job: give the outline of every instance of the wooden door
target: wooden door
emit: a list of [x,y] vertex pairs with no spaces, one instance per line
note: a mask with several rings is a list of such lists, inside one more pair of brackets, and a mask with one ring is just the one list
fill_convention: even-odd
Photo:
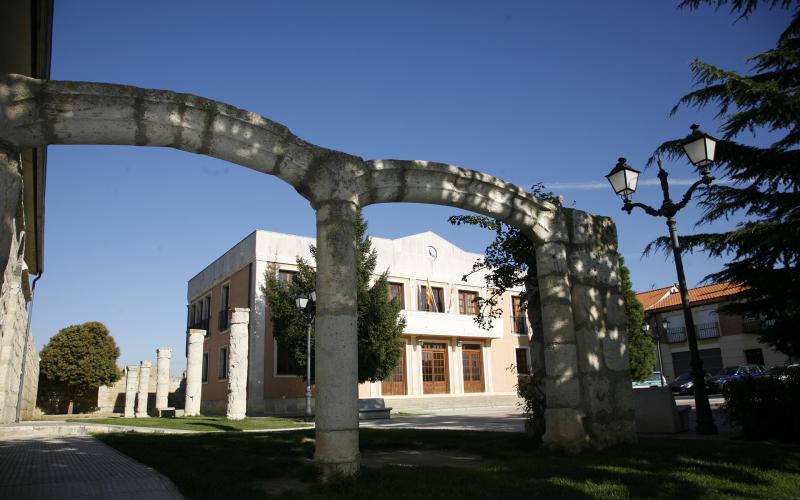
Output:
[[476,344],[465,344],[462,348],[464,391],[465,393],[474,392],[483,392],[483,379],[481,346]]
[[405,346],[403,348],[401,359],[394,371],[390,376],[382,381],[381,390],[381,394],[385,396],[394,395],[406,395],[405,372],[406,372],[405,357]]
[[447,351],[447,345],[442,343],[424,343],[422,350],[423,394],[439,394],[448,392],[448,374]]

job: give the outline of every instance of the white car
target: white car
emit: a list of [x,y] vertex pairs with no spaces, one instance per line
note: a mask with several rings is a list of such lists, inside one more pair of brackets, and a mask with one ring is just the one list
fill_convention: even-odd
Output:
[[632,386],[634,388],[645,388],[667,386],[667,381],[665,377],[659,372],[655,371],[648,379],[641,381],[633,381]]

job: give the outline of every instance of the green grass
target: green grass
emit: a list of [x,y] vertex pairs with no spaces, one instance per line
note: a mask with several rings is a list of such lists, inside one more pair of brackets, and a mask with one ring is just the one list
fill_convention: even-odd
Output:
[[363,468],[357,479],[340,484],[321,485],[314,482],[315,472],[311,460],[313,453],[313,431],[291,431],[285,433],[177,435],[108,434],[98,437],[108,444],[167,475],[188,498],[261,498],[265,495],[256,484],[262,480],[295,478],[312,484],[307,492],[286,494],[285,498],[377,498],[381,499],[476,498],[679,498],[797,498],[800,493],[800,448],[776,444],[708,440],[642,439],[639,444],[619,446],[602,452],[588,452],[576,456],[545,451],[524,434],[457,431],[363,429],[361,433],[361,451],[393,449],[428,449],[459,450],[481,455],[487,459],[485,465],[474,470],[439,467],[385,467],[381,469]]
[[267,417],[261,418],[247,418],[238,421],[228,420],[223,417],[185,417],[163,418],[126,419],[118,417],[114,418],[84,419],[73,419],[67,421],[112,425],[121,425],[141,427],[198,431],[219,431],[234,432],[246,430],[262,430],[303,427],[309,425],[297,420],[292,419]]

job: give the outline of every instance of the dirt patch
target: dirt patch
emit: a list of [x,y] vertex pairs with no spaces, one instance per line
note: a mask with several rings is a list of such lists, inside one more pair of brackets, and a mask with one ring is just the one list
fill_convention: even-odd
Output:
[[299,479],[291,478],[280,478],[282,479],[260,480],[252,483],[255,488],[271,496],[278,496],[289,493],[305,493],[312,485],[312,483],[300,481]]
[[362,466],[367,467],[378,468],[390,465],[412,467],[429,466],[467,468],[477,468],[492,465],[491,461],[482,456],[454,450],[383,450],[379,451],[367,451],[362,453],[361,458]]

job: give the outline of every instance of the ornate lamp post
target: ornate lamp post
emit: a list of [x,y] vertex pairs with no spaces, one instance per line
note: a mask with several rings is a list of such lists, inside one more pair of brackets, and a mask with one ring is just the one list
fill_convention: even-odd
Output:
[[663,387],[664,385],[664,379],[662,357],[660,346],[661,334],[657,328],[651,332],[651,327],[649,323],[645,322],[642,326],[643,332],[650,334],[651,338],[656,342],[657,351],[658,371],[660,375],[660,386]]
[[717,430],[711,411],[705,384],[702,362],[699,356],[694,324],[691,312],[675,219],[676,213],[686,206],[695,190],[702,185],[709,186],[713,180],[708,166],[714,161],[716,139],[700,131],[698,125],[691,125],[692,132],[681,144],[690,161],[701,170],[702,177],[691,186],[678,203],[673,202],[669,195],[668,173],[664,170],[662,160],[658,160],[659,170],[658,174],[663,194],[662,205],[657,209],[641,203],[633,203],[630,197],[635,192],[640,172],[627,165],[625,158],[620,158],[610,173],[606,176],[616,194],[623,198],[623,210],[630,214],[634,208],[640,208],[651,216],[666,218],[682,301],[682,305],[691,358],[692,376],[695,390],[696,430],[697,434],[716,434]]
[[307,367],[306,380],[305,403],[305,408],[304,421],[311,422],[314,418],[312,413],[311,402],[312,393],[311,386],[311,331],[314,320],[315,310],[316,292],[311,292],[308,297],[300,296],[295,299],[295,303],[306,323],[307,331],[307,354],[306,363]]

